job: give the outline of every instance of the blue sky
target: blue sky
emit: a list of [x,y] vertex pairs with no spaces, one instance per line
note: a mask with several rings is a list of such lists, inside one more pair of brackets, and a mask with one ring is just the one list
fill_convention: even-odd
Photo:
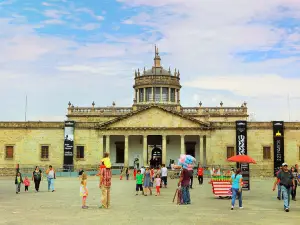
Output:
[[[243,0],[189,0],[94,0],[82,1],[58,0],[40,1],[0,0],[0,100],[1,104],[0,121],[24,121],[25,96],[28,95],[28,120],[64,120],[66,112],[67,104],[70,100],[75,106],[90,106],[93,101],[100,107],[110,106],[114,100],[118,106],[131,106],[133,102],[133,91],[132,87],[135,68],[152,67],[155,43],[161,52],[163,66],[180,69],[182,86],[181,100],[182,106],[197,107],[200,100],[206,106],[218,106],[221,101],[227,106],[240,106],[244,101],[248,102],[249,112],[254,120],[300,120],[300,26],[300,5],[298,0],[267,0],[262,2]],[[290,104],[288,109],[288,95]]]

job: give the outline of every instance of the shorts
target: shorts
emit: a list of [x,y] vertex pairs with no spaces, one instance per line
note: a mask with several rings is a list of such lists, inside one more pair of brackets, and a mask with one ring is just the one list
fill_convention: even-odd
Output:
[[82,196],[83,200],[86,200],[87,196]]
[[143,188],[142,184],[136,184],[136,191],[143,191]]

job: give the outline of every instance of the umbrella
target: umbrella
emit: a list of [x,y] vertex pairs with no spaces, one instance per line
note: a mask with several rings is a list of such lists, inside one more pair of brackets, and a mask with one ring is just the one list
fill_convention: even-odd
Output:
[[255,160],[250,157],[246,155],[237,155],[232,157],[231,157],[227,159],[227,160],[231,162],[244,163],[251,163],[256,164]]

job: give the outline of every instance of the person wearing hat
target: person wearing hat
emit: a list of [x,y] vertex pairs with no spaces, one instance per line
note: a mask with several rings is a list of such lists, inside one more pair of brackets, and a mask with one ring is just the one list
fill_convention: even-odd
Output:
[[275,189],[279,178],[280,182],[279,184],[280,184],[283,197],[284,206],[284,210],[287,212],[289,212],[290,206],[290,200],[291,190],[294,189],[295,189],[295,185],[294,178],[291,172],[289,171],[287,162],[282,164],[282,169],[278,174],[275,180],[273,187],[273,192]]

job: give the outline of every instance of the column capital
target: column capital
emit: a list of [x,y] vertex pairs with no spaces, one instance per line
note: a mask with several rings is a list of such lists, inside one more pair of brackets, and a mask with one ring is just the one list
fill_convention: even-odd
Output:
[[180,135],[181,137],[182,138],[183,138],[187,135],[182,135],[184,134]]
[[147,135],[143,135],[144,138],[147,138],[149,136]]
[[166,135],[162,135],[161,134],[162,138],[166,138],[168,136]]

